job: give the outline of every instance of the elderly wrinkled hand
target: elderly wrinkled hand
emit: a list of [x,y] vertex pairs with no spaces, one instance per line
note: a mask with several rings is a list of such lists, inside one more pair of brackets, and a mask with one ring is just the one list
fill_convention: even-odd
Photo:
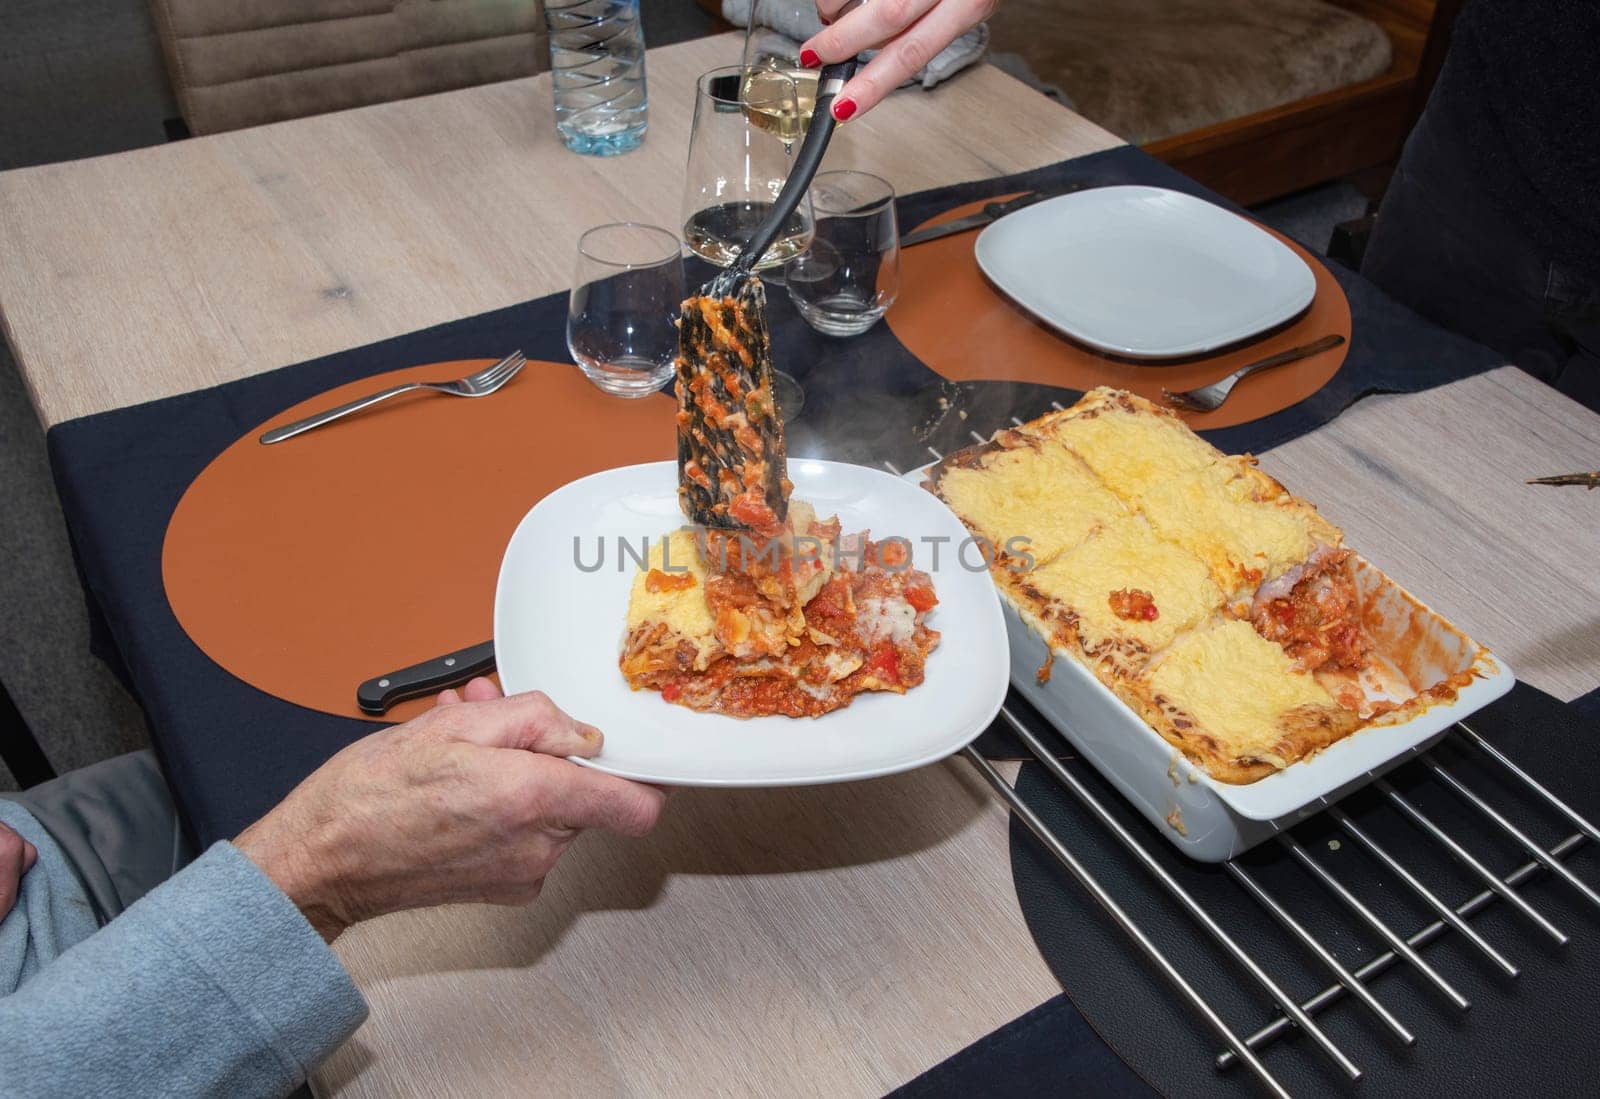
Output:
[[13,908],[19,894],[22,876],[37,862],[37,851],[33,844],[5,825],[0,823],[0,920],[4,919]]
[[847,0],[817,0],[818,13],[827,27],[802,45],[801,60],[811,67],[843,61],[865,50],[882,47],[880,52],[848,81],[833,102],[832,112],[840,122],[870,110],[891,91],[908,80],[954,40],[990,16],[1000,0],[872,0],[841,17],[838,13]]
[[593,757],[601,749],[601,731],[571,718],[539,691],[505,698],[489,680],[468,683],[463,697],[447,690],[434,710],[403,725],[370,735],[335,755],[234,842],[291,898],[328,942],[353,923],[396,910],[459,901],[522,904],[533,901],[558,857],[584,828],[597,828],[629,836],[640,836],[652,829],[665,799],[665,792],[571,763],[565,756]]

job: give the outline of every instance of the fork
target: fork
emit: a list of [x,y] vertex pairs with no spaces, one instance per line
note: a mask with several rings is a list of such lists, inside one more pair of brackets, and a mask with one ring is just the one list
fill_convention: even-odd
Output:
[[259,437],[263,445],[283,441],[401,394],[421,389],[427,389],[461,397],[480,397],[494,393],[514,377],[526,363],[526,357],[519,349],[493,365],[456,380],[440,382],[413,382],[392,387],[346,403],[292,423],[266,431]]
[[1257,372],[1315,355],[1345,343],[1345,337],[1338,334],[1330,334],[1310,343],[1284,351],[1243,366],[1217,382],[1187,391],[1174,391],[1163,388],[1162,392],[1168,403],[1180,409],[1198,412],[1208,412],[1220,407],[1240,380]]

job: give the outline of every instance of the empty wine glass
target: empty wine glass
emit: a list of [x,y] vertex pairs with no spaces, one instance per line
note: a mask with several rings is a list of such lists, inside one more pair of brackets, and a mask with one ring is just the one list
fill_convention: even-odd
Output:
[[789,296],[804,319],[821,333],[837,336],[859,335],[872,327],[896,300],[900,286],[899,240],[893,187],[880,177],[861,171],[830,171],[817,174],[811,187],[816,217],[814,237],[806,252],[790,260],[784,269]]
[[604,391],[622,397],[642,397],[662,388],[673,376],[677,342],[676,320],[686,293],[679,237],[664,228],[634,223],[614,223],[589,229],[579,238],[575,274],[569,299],[567,338],[569,352],[591,382]]

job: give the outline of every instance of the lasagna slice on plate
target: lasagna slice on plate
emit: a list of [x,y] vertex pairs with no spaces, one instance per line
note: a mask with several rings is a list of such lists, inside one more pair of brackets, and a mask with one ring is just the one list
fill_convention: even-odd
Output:
[[[668,536],[633,580],[620,665],[632,688],[659,690],[664,700],[698,710],[737,716],[818,716],[846,705],[861,692],[903,692],[922,683],[926,659],[940,638],[924,621],[937,602],[930,576],[913,568],[901,543],[873,544],[865,534],[840,538],[838,520],[818,521],[810,505],[792,500],[784,533],[767,540],[685,529]],[[663,567],[669,557],[676,573]]]
[[[697,527],[668,536],[633,581],[619,666],[633,689],[656,689],[668,703],[735,716],[816,716],[843,707],[863,691],[903,692],[922,683],[926,658],[940,636],[923,622],[937,602],[930,576],[913,569],[903,540],[874,545],[864,533],[841,540],[838,518],[819,519],[810,505],[790,499],[783,425],[772,392],[773,371],[761,283],[748,277],[732,297],[694,296],[683,304],[677,372],[680,508]],[[669,570],[669,555],[681,563]]]

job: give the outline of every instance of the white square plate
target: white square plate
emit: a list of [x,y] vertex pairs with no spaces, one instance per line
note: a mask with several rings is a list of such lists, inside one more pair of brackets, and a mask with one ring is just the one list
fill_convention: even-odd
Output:
[[1247,220],[1191,195],[1160,188],[1128,185],[1089,189],[1040,202],[992,223],[977,237],[976,258],[983,273],[1003,292],[1041,320],[1070,337],[1099,350],[1135,358],[1169,358],[1196,355],[1251,337],[1294,317],[1313,301],[1316,279],[1306,263],[1281,241]]
[[[943,636],[927,661],[925,682],[903,695],[864,693],[843,709],[814,719],[771,717],[744,719],[701,713],[667,703],[654,691],[631,691],[617,664],[635,561],[618,559],[618,539],[626,539],[637,553],[644,537],[655,539],[685,524],[676,496],[676,462],[659,462],[607,471],[570,483],[541,500],[518,525],[502,561],[495,602],[495,645],[500,678],[507,693],[543,689],[562,709],[601,728],[607,739],[600,757],[584,763],[621,776],[671,785],[734,786],[804,785],[867,778],[915,768],[955,753],[989,725],[1005,697],[1009,671],[1006,634],[998,597],[976,550],[967,552],[968,568],[955,553],[969,533],[940,500],[913,484],[874,469],[835,462],[791,459],[788,469],[796,497],[812,502],[820,516],[839,515],[844,533],[869,529],[876,540],[895,535],[912,540],[914,566],[932,574],[939,603],[927,620]],[[936,566],[926,538],[943,538]],[[594,565],[604,539],[604,565],[593,572],[577,567]]]

